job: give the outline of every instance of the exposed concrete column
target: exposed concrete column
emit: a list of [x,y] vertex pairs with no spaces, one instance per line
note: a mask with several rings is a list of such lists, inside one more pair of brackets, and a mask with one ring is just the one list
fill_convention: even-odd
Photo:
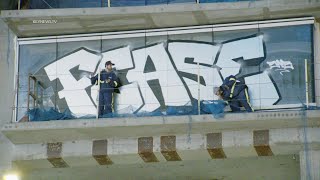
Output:
[[314,64],[315,62],[314,69],[315,87],[315,96],[316,104],[319,108],[320,104],[320,25],[319,20],[317,21],[315,21],[314,28]]
[[320,178],[320,170],[319,172],[320,166],[320,151],[300,151],[300,170],[301,180],[319,180]]
[[[0,75],[1,79],[0,94],[0,129],[2,128],[4,124],[11,122],[12,110],[11,106],[13,105],[14,87],[13,88],[14,80],[13,82],[14,76],[14,50],[15,42],[14,44],[15,36],[5,23],[0,18]],[[14,149],[14,146],[0,130],[0,179],[2,178],[2,175],[6,170],[11,169],[11,162]]]

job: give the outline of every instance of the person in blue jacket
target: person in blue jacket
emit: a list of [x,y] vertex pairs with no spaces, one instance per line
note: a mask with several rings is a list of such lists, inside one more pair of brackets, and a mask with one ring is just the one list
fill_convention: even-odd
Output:
[[[115,73],[112,68],[112,65],[114,65],[111,61],[107,61],[105,64],[105,69],[100,72],[100,82],[99,101],[99,108],[98,112],[99,116],[100,117],[105,114],[112,113],[113,111],[113,93],[118,86],[118,82],[117,81],[118,79]],[[98,73],[95,77],[91,77],[91,82],[92,86],[93,84],[97,85],[99,84],[98,80],[99,80]]]
[[235,76],[231,75],[224,80],[223,84],[219,87],[215,87],[214,91],[217,96],[224,100],[228,102],[233,113],[234,112],[240,111],[240,107],[243,106],[246,110],[248,112],[254,112],[254,110],[251,105],[250,102],[249,94],[248,93],[248,89],[247,85],[237,80]]

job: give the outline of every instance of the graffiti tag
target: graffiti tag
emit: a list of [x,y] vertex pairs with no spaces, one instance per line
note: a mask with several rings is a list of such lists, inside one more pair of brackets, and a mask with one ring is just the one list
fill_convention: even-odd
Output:
[[270,69],[275,69],[275,71],[280,71],[280,73],[282,76],[284,72],[290,72],[290,70],[288,69],[294,70],[294,69],[293,65],[291,61],[283,61],[282,59],[278,60],[278,59],[274,61],[270,61],[266,63],[269,65]]

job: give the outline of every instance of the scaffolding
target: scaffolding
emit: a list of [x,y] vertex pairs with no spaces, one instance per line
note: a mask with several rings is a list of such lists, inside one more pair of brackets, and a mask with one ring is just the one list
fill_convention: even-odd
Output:
[[[28,80],[28,89],[27,106],[27,110],[30,111],[30,109],[41,108],[43,108],[43,94],[44,88],[42,84],[34,75],[30,74],[29,73]],[[27,121],[30,121],[29,116],[28,114],[27,117]],[[25,119],[24,121],[26,121]]]

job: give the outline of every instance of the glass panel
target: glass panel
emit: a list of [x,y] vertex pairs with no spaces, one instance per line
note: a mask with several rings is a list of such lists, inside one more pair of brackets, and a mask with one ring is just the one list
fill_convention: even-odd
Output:
[[84,41],[66,42],[60,42],[57,44],[58,52],[58,59],[79,50],[80,49],[85,49],[89,51],[96,52],[96,54],[100,52],[101,50],[101,40],[92,40],[88,41]]
[[179,3],[196,3],[196,0],[168,0],[169,5],[170,4]]
[[48,1],[42,0],[30,0],[30,6],[29,4],[30,9],[46,9],[55,8],[59,8],[59,1],[57,0]]
[[[264,89],[261,85],[261,81],[264,80],[265,84],[264,85],[268,87],[272,85],[272,81],[270,80],[268,75],[263,73],[259,66],[265,58],[263,38],[258,29],[248,29],[244,30],[240,30],[226,31],[214,32],[214,42],[221,46],[221,48],[219,51],[219,55],[216,59],[215,65],[219,68],[219,73],[223,79],[224,79],[232,75],[235,76],[238,82],[235,86],[234,91],[236,95],[230,102],[235,104],[235,109],[242,107],[243,106],[239,104],[240,100],[247,99],[244,93],[239,94],[242,88],[244,82],[248,87],[248,92],[250,97],[250,101],[251,105],[255,108],[260,109],[262,104],[263,104],[261,99],[266,95],[261,93],[261,89]],[[275,100],[270,100],[270,102],[266,102],[265,104],[271,105],[277,100],[277,96]],[[272,93],[276,93],[275,89],[273,89]]]
[[167,114],[169,107],[176,106],[180,104],[183,99],[179,99],[180,94],[177,95],[176,91],[172,91],[172,87],[176,85],[176,90],[177,90],[184,86],[174,83],[179,78],[175,70],[172,65],[169,55],[167,51],[168,37],[166,31],[165,34],[152,36],[149,34],[146,38],[146,42],[147,46],[151,51],[153,49],[152,53],[148,53],[149,58],[146,63],[145,70],[146,68],[145,75],[149,87],[153,93],[148,95],[149,99],[153,97],[155,102],[158,107],[159,112],[162,114]]
[[113,7],[129,6],[142,6],[146,5],[146,1],[145,3],[146,0],[111,0],[110,2],[110,6]]
[[[201,104],[203,100],[204,101],[210,101],[216,98],[213,92],[214,86],[218,86],[221,85],[221,79],[217,69],[214,65],[215,58],[217,55],[219,48],[219,44],[218,46],[213,43],[213,35],[212,30],[208,32],[181,34],[169,35],[169,51],[179,75],[182,78],[183,82],[186,86],[186,88],[190,95],[193,107],[198,109],[198,99],[200,98]],[[199,75],[200,84],[198,86],[198,73]],[[197,111],[192,113],[198,113]],[[196,64],[199,63],[199,66]]]
[[108,5],[102,0],[49,0],[51,1],[45,0],[30,0],[30,9],[41,9],[60,8],[82,8],[101,7]]
[[[29,102],[30,110],[33,106],[32,98],[30,95],[28,96],[28,87],[30,87],[31,92],[35,92],[33,84],[37,85],[39,82],[43,87],[43,94],[42,99],[37,99],[36,107],[41,106],[45,108],[55,107],[56,101],[56,97],[54,93],[56,90],[56,83],[49,80],[56,75],[54,74],[47,74],[43,69],[43,67],[52,62],[56,60],[56,44],[52,43],[53,44],[39,44],[25,45],[21,45],[19,49],[19,77],[18,100],[18,105],[17,120],[25,119],[27,118],[26,114],[28,105],[28,97],[29,97]],[[30,86],[28,86],[29,76],[31,73],[37,81],[30,79]]]
[[90,79],[90,75],[95,72],[97,66],[101,58],[100,49],[101,51],[101,40],[93,40],[89,41],[63,42],[57,43],[58,51],[58,57],[55,65],[57,66],[57,96],[59,97],[57,100],[57,108],[60,112],[69,111],[78,117],[89,115],[92,116],[96,116],[96,108],[92,98],[91,97],[91,91],[92,87]]
[[68,1],[64,0],[57,0],[59,4],[59,8],[83,8],[98,7],[102,7],[102,1],[100,0],[66,0]]
[[168,0],[146,0],[146,5],[151,5],[164,4],[168,4]]
[[119,90],[120,92],[114,94],[114,110],[116,114],[121,115],[131,115],[134,113],[140,112],[144,107],[148,101],[146,99],[146,93],[147,85],[145,77],[143,73],[145,61],[146,61],[145,52],[145,42],[146,44],[145,34],[141,34],[141,37],[136,37],[116,39],[106,39],[102,41],[102,54],[103,58],[99,66],[100,69],[104,69],[106,61],[112,61],[115,65],[113,66],[117,75],[121,82],[122,86]]
[[128,6],[140,6],[151,5],[166,4],[183,3],[196,3],[196,1],[194,0],[111,0],[111,7]]
[[[298,26],[278,27],[266,28],[262,28],[261,31],[264,35],[264,40],[266,47],[266,52],[267,56],[265,61],[261,65],[262,70],[269,72],[277,86],[281,97],[280,101],[276,104],[300,104],[306,102],[305,85],[305,60],[306,58],[310,69],[308,72],[309,82],[314,82],[314,72],[311,68],[313,64],[312,35],[312,25],[300,25]],[[314,84],[310,83],[310,90],[309,97],[310,101],[314,101]]]
[[225,2],[231,2],[246,1],[250,1],[248,0],[200,0],[199,3],[210,3]]

